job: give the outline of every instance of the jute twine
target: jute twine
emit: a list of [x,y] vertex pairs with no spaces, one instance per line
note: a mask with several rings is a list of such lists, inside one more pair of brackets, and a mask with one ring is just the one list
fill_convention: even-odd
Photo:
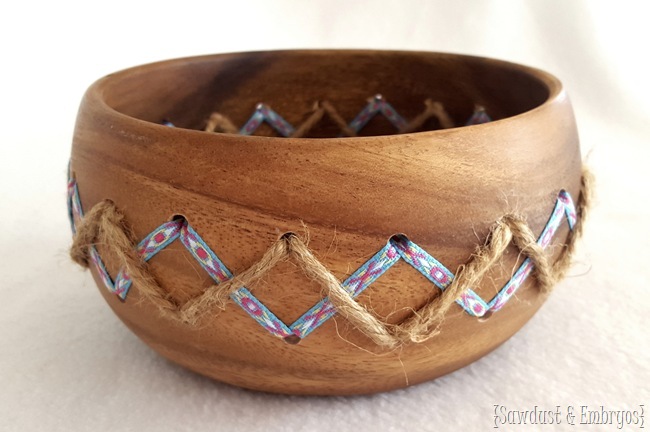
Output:
[[477,248],[466,264],[460,266],[452,282],[441,294],[415,312],[400,324],[392,324],[383,322],[350,296],[338,280],[314,255],[301,238],[292,233],[284,235],[269,248],[258,262],[229,280],[209,287],[201,294],[183,304],[178,304],[159,284],[135,249],[136,241],[132,231],[112,202],[107,200],[98,203],[90,210],[78,226],[70,253],[73,260],[84,267],[88,267],[90,259],[88,249],[92,244],[102,244],[113,254],[130,276],[143,297],[154,303],[164,316],[194,326],[203,318],[217,308],[224,309],[231,293],[243,286],[249,287],[264,276],[280,262],[293,258],[305,274],[320,285],[338,312],[379,346],[393,348],[408,342],[423,342],[438,334],[440,326],[446,314],[460,296],[468,289],[478,286],[486,273],[498,262],[512,241],[525,257],[530,258],[534,265],[534,272],[541,294],[547,295],[557,281],[565,275],[570,265],[577,239],[581,236],[586,215],[592,196],[593,176],[585,169],[582,176],[580,196],[576,207],[578,219],[555,263],[551,263],[544,251],[536,242],[535,236],[522,216],[512,213],[504,215],[493,226],[485,243]]
[[[331,103],[327,101],[317,101],[314,104],[309,115],[294,131],[291,135],[292,138],[298,138],[305,137],[324,117],[327,114],[332,121],[338,126],[343,136],[357,136],[357,132],[350,128],[346,122]],[[424,125],[426,121],[432,118],[437,118],[440,124],[443,129],[451,128],[455,126],[454,122],[441,103],[427,98],[424,103],[425,107],[423,111],[398,131],[398,133],[406,133],[415,132]],[[235,134],[240,133],[238,129],[228,117],[218,112],[213,112],[208,118],[204,129],[206,132],[229,133]]]

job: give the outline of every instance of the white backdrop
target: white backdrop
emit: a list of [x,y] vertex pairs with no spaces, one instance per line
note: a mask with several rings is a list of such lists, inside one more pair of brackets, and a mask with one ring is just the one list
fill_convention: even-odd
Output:
[[[19,431],[126,430],[369,430],[485,430],[493,426],[494,403],[514,409],[590,404],[593,408],[625,409],[644,404],[650,409],[650,340],[646,318],[650,309],[649,192],[650,83],[648,54],[650,7],[643,1],[377,1],[328,1],[120,2],[15,2],[3,5],[0,20],[0,125],[0,202],[3,226],[0,230],[0,430]],[[112,314],[97,292],[90,276],[72,265],[67,258],[70,236],[65,211],[65,172],[76,111],[83,92],[93,80],[118,69],[160,59],[216,52],[303,47],[383,48],[448,51],[501,58],[549,70],[563,81],[573,100],[585,153],[591,150],[590,163],[598,178],[598,198],[576,266],[535,318],[502,348],[471,366],[436,381],[403,390],[367,397],[341,398],[302,398],[253,393],[210,381],[164,361],[137,340]],[[543,430],[617,430],[615,426],[570,427],[566,423]],[[537,430],[536,426],[500,427],[505,430]]]

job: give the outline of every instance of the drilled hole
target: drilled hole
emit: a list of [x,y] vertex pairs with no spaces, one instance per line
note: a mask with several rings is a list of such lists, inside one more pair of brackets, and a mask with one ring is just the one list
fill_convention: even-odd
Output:
[[301,339],[299,336],[295,335],[289,335],[284,338],[284,341],[289,344],[294,345],[298,344],[301,340]]
[[389,239],[390,242],[395,243],[402,243],[408,240],[408,237],[403,233],[396,233],[392,235],[391,235]]
[[297,237],[297,235],[295,233],[291,232],[286,232],[280,236],[280,239],[284,240],[288,240],[293,237]]
[[484,315],[478,318],[479,323],[480,322],[484,322],[488,320],[493,314],[493,312],[492,310],[488,310]]
[[187,220],[187,219],[184,215],[178,214],[176,214],[171,216],[170,221],[183,221],[183,222]]

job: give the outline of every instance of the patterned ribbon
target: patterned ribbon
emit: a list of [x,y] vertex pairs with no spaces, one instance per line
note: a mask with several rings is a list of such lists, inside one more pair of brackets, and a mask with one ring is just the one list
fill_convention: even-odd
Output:
[[[372,118],[379,114],[385,116],[398,131],[407,126],[407,121],[396,111],[394,107],[379,94],[374,96],[349,124],[348,127],[356,133],[360,132]],[[291,136],[294,132],[295,128],[281,116],[267,105],[260,103],[249,119],[239,131],[240,135],[251,135],[260,127],[262,123],[266,122],[281,135],[285,137]],[[491,118],[482,107],[477,107],[465,125],[473,125],[490,122]],[[166,121],[162,123],[169,126],[174,126],[171,122]]]
[[[352,297],[356,297],[401,259],[417,270],[438,289],[443,290],[450,285],[454,276],[444,265],[404,235],[397,235],[390,238],[383,248],[341,283]],[[144,260],[148,261],[178,238],[195,259],[217,284],[232,278],[232,274],[218,257],[186,220],[180,219],[163,223],[137,244],[137,251]],[[283,338],[294,335],[302,339],[336,314],[336,310],[328,298],[323,298],[293,323],[288,325],[283,322],[244,286],[231,293],[231,299],[271,334]],[[515,293],[535,268],[530,259],[526,259],[500,291],[487,303],[470,288],[456,302],[469,315],[479,317],[502,308]],[[537,242],[543,249],[548,246],[565,216],[572,230],[577,219],[574,203],[568,191],[560,191],[550,217]],[[94,244],[89,249],[91,260],[105,287],[124,301],[133,282],[123,268],[113,281]],[[76,233],[76,227],[83,217],[78,185],[74,179],[68,181],[68,206],[72,232]]]

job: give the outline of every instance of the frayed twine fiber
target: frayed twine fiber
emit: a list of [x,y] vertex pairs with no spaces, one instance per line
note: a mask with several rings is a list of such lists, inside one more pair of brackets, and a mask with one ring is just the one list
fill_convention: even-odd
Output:
[[195,326],[203,317],[216,308],[224,308],[231,293],[243,286],[249,286],[260,279],[280,262],[293,258],[306,275],[321,285],[338,312],[378,345],[387,348],[394,348],[409,342],[423,342],[437,335],[446,314],[459,297],[469,288],[479,285],[483,277],[501,258],[508,246],[513,242],[525,257],[530,258],[534,265],[534,272],[541,294],[547,295],[557,281],[563,277],[570,266],[577,239],[581,236],[586,215],[592,199],[593,177],[585,167],[582,174],[580,195],[577,206],[577,221],[555,263],[551,264],[523,217],[515,214],[506,214],[495,223],[484,245],[479,246],[466,264],[460,266],[451,284],[437,297],[416,311],[401,324],[390,324],[381,321],[353,298],[341,285],[340,281],[317,259],[302,239],[292,233],[284,235],[269,248],[258,262],[229,280],[209,287],[201,294],[182,305],[177,304],[160,286],[148,270],[147,265],[137,253],[135,247],[136,241],[123,216],[111,201],[106,200],[95,205],[79,224],[70,253],[73,260],[84,267],[88,267],[89,259],[88,247],[94,244],[103,244],[114,254],[135,283],[142,295],[156,305],[164,316]]

